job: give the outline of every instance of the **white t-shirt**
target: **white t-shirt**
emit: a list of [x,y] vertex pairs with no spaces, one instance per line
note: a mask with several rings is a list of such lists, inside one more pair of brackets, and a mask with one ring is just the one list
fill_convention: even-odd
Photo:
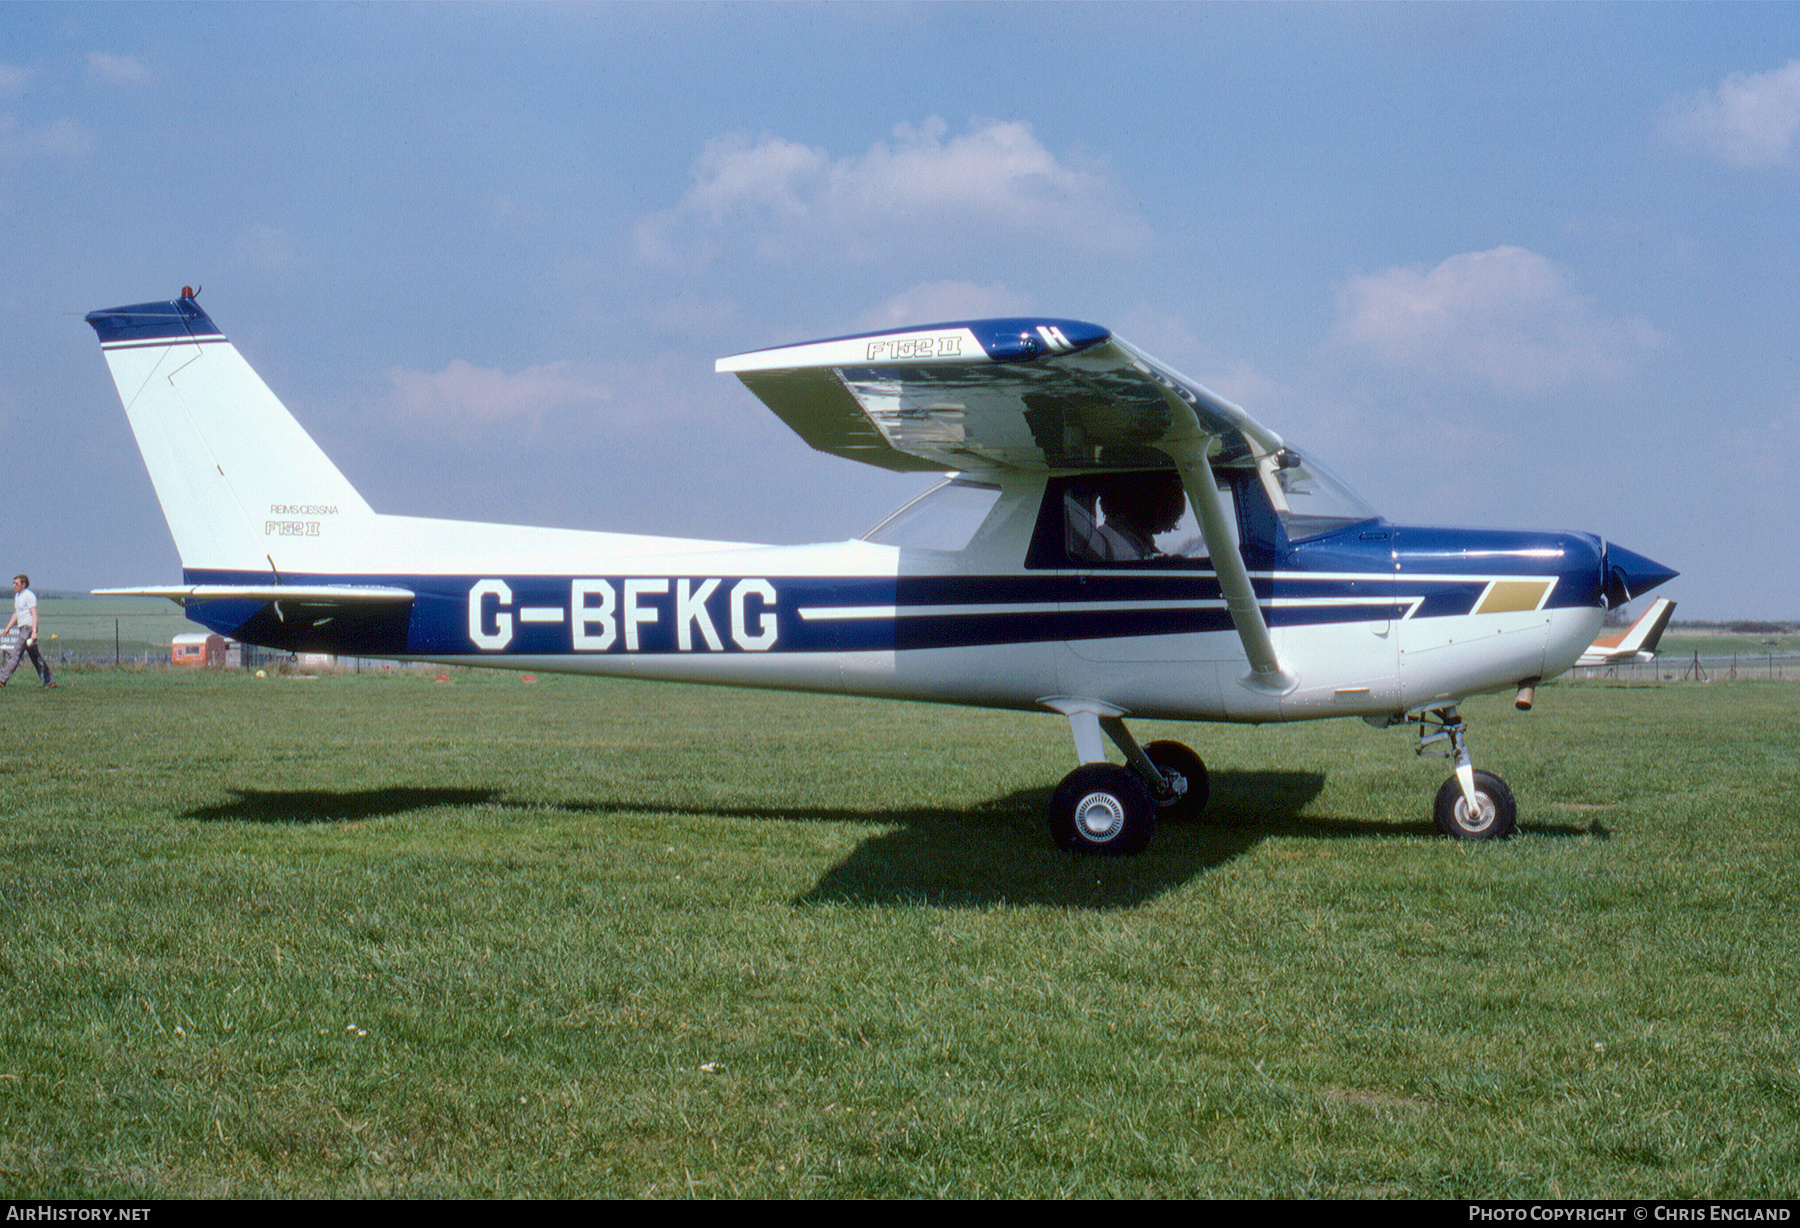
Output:
[[17,593],[14,599],[14,611],[20,629],[29,641],[37,626],[37,600],[31,589],[27,588]]

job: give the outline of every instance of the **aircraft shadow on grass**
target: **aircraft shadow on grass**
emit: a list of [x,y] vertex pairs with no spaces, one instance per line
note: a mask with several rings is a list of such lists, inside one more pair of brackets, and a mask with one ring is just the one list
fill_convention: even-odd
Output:
[[[1045,849],[1042,837],[1043,817],[1052,788],[1021,790],[965,810],[915,809],[890,812],[718,811],[726,815],[894,824],[896,829],[866,840],[794,902],[798,904],[840,903],[867,906],[987,907],[1008,904],[1071,907],[1100,911],[1137,907],[1203,874],[1231,863],[1268,837],[1339,840],[1407,835],[1434,840],[1439,833],[1430,818],[1399,824],[1301,814],[1321,794],[1326,778],[1322,773],[1290,771],[1213,771],[1210,800],[1202,822],[1160,826],[1153,850],[1134,858],[1082,857]],[[1520,831],[1549,836],[1592,835],[1589,826],[1522,823]]]
[[[1431,837],[1436,830],[1429,820],[1398,824],[1300,814],[1321,794],[1326,776],[1311,771],[1224,771],[1211,773],[1211,797],[1204,822],[1163,826],[1154,852],[1137,858],[1077,857],[1044,848],[1041,825],[1051,788],[1027,788],[965,808],[903,807],[886,810],[804,807],[682,806],[625,799],[539,803],[508,800],[501,789],[394,786],[364,790],[233,790],[232,800],[192,809],[181,817],[197,820],[279,824],[337,823],[377,819],[429,809],[496,805],[525,812],[548,810],[602,816],[632,812],[794,822],[875,824],[893,829],[865,840],[793,902],[797,904],[910,905],[969,908],[1018,903],[1107,910],[1139,906],[1192,879],[1234,861],[1270,836],[1342,840],[1400,835]],[[1594,826],[1528,824],[1523,830],[1546,836],[1594,835]]]
[[1077,857],[1044,848],[1043,819],[1052,788],[1023,789],[964,810],[918,809],[844,815],[859,822],[894,823],[895,829],[867,839],[794,902],[798,904],[921,905],[940,907],[986,907],[1009,904],[1072,907],[1102,911],[1139,906],[1200,875],[1236,860],[1266,837],[1279,834],[1351,836],[1394,830],[1383,825],[1310,819],[1301,827],[1298,816],[1321,792],[1326,778],[1321,773],[1219,771],[1211,774],[1212,798],[1203,823],[1162,826],[1152,852],[1136,858]]
[[383,818],[412,811],[444,807],[464,807],[491,804],[500,798],[498,789],[394,786],[364,790],[275,790],[233,789],[232,800],[194,808],[180,816],[192,820],[282,824],[338,823]]

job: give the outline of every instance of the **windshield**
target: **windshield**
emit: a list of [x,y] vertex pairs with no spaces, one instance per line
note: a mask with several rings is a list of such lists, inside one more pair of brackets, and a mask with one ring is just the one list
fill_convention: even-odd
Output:
[[965,548],[992,509],[1001,492],[999,486],[953,477],[906,504],[864,535],[863,540],[878,544],[905,548],[956,551]]
[[1349,525],[1375,519],[1378,514],[1339,479],[1317,462],[1289,448],[1261,458],[1257,467],[1266,493],[1291,543],[1337,531]]

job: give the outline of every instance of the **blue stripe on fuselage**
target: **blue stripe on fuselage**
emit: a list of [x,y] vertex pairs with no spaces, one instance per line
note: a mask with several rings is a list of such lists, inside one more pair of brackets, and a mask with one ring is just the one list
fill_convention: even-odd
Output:
[[[295,585],[385,585],[414,591],[411,607],[310,602],[216,601],[189,605],[190,619],[235,638],[279,648],[373,656],[559,655],[906,650],[1232,631],[1216,577],[1208,571],[1092,571],[979,576],[759,577],[289,575]],[[1468,614],[1486,585],[1479,575],[1557,577],[1547,608],[1597,605],[1597,558],[1552,558],[1536,546],[1527,554],[1430,552],[1442,575],[1426,574],[1427,562],[1411,557],[1400,574],[1287,571],[1252,577],[1270,626],[1291,627]],[[267,573],[187,570],[189,584],[266,584]]]

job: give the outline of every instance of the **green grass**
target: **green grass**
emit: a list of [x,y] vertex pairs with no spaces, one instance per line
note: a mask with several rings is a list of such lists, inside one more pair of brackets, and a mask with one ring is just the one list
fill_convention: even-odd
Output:
[[0,1192],[9,1197],[520,1195],[1793,1197],[1800,1193],[1800,1029],[1794,925],[1800,828],[1800,688],[1778,684],[1546,687],[1530,715],[1495,699],[1468,704],[1476,762],[1508,777],[1521,801],[1521,835],[1491,847],[1434,837],[1426,812],[1446,765],[1412,756],[1409,734],[1342,722],[1258,729],[1144,724],[1138,734],[1188,739],[1214,766],[1214,824],[1160,830],[1148,856],[1121,862],[1074,859],[1050,849],[1040,812],[1072,754],[1058,719],[839,699],[494,674],[269,680],[214,673],[69,671],[57,691],[0,691],[9,751],[0,766]]

